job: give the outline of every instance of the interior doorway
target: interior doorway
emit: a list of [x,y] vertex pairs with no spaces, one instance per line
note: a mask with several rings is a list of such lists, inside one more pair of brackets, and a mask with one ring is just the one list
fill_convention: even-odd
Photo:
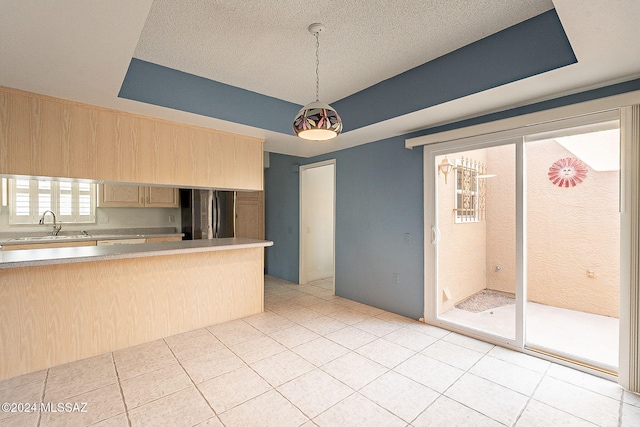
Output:
[[[333,284],[335,257],[335,185],[336,163],[334,159],[321,162],[300,166],[300,245],[299,284],[305,284],[311,282],[330,279]],[[334,284],[330,288],[334,291]]]

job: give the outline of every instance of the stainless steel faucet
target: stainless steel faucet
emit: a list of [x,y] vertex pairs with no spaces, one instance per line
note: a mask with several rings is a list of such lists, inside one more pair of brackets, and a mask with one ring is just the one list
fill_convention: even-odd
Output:
[[57,225],[56,221],[56,217],[54,212],[50,210],[46,210],[42,215],[39,221],[39,225],[44,225],[45,214],[49,213],[52,215],[53,219],[53,227],[52,234],[53,236],[57,236],[60,231],[62,227],[61,225]]

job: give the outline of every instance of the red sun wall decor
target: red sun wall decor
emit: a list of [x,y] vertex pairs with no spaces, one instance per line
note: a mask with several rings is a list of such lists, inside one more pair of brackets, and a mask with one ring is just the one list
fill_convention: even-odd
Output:
[[574,187],[585,179],[588,171],[587,165],[579,159],[567,157],[560,159],[553,163],[549,169],[548,176],[550,181],[555,185],[562,187]]

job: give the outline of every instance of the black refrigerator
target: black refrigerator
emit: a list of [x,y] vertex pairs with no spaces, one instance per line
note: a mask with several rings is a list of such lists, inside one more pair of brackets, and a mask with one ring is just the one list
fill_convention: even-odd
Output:
[[231,191],[188,189],[180,189],[181,223],[181,231],[184,235],[183,240],[235,237],[235,213],[236,193]]

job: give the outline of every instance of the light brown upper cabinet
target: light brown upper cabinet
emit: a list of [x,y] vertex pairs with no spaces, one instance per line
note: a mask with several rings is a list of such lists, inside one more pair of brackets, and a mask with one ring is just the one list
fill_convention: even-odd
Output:
[[97,207],[144,207],[145,187],[130,185],[102,184],[98,186],[98,196]]
[[179,207],[179,191],[177,188],[163,187],[145,187],[145,207],[154,207],[177,208]]
[[8,88],[0,87],[0,174],[87,179],[111,182],[140,183],[192,188],[197,187],[255,191],[263,190],[263,140],[124,112],[30,93]]
[[111,184],[101,184],[98,188],[98,207],[151,207],[174,208],[179,207],[179,191],[177,188],[165,187],[157,187]]

